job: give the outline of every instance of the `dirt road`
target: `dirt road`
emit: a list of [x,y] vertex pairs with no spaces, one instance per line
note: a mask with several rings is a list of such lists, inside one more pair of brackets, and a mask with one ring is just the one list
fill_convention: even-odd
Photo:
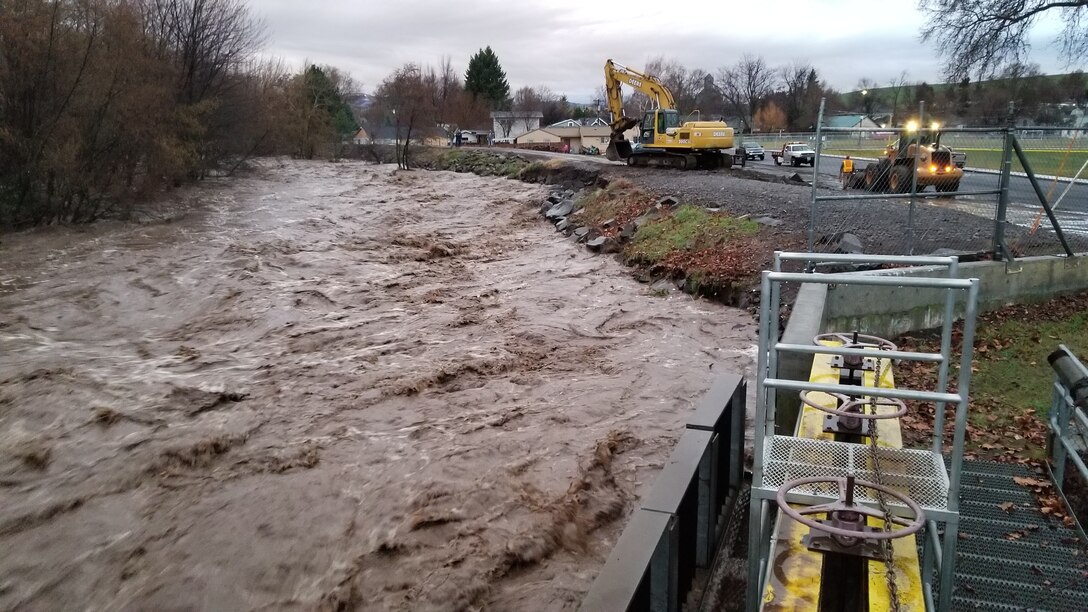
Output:
[[352,164],[269,162],[253,176],[204,185],[183,195],[192,210],[172,222],[48,230],[5,236],[0,247],[0,551],[0,609],[432,609],[560,610],[574,608],[608,552],[635,498],[649,487],[695,401],[718,372],[750,368],[755,330],[747,314],[681,295],[653,296],[610,256],[595,256],[556,234],[535,214],[541,188],[507,180]]

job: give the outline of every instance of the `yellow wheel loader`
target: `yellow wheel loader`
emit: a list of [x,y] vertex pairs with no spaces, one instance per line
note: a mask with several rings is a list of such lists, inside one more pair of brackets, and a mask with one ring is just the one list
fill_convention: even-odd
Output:
[[919,130],[917,122],[911,121],[904,128],[898,140],[886,148],[883,157],[865,167],[863,173],[849,186],[862,186],[869,191],[903,193],[910,192],[914,180],[915,162],[917,156],[917,190],[922,191],[931,184],[937,192],[958,192],[964,170],[954,161],[952,150],[940,144],[941,133],[936,123],[928,130]]

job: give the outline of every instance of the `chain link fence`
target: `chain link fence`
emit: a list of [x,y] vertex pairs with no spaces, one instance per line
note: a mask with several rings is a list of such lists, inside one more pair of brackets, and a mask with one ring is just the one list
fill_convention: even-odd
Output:
[[810,142],[817,151],[809,230],[809,249],[818,252],[840,251],[888,254],[974,253],[1010,259],[1027,255],[1088,253],[1088,130],[1061,128],[1010,129],[945,128],[935,125],[922,127],[911,123],[900,129],[823,128],[809,139],[799,134],[797,142]]

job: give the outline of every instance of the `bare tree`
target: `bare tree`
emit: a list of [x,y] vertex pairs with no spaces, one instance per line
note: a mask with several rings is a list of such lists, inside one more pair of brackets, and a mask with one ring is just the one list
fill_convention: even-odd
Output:
[[754,117],[760,104],[772,93],[777,82],[777,76],[761,57],[745,54],[736,64],[719,69],[718,81],[728,109],[742,120],[746,131],[751,131]]
[[957,80],[975,74],[981,77],[992,76],[1002,65],[1021,61],[1026,53],[1028,33],[1041,16],[1056,14],[1064,26],[1056,41],[1062,56],[1070,64],[1082,62],[1088,49],[1088,29],[1083,24],[1088,14],[1088,0],[960,0],[950,3],[945,0],[920,0],[919,6],[929,19],[921,35],[924,41],[938,43],[942,49],[942,57],[947,57],[946,75]]
[[[678,108],[689,112],[694,107],[696,96],[700,91],[705,77],[707,73],[701,69],[689,70],[678,61],[661,56],[657,56],[648,61],[643,72],[649,75],[656,76],[673,95]],[[634,105],[644,110],[651,106],[650,102],[646,96],[640,93],[635,96]]]
[[888,84],[888,91],[892,109],[891,125],[894,126],[898,124],[899,116],[899,103],[907,85],[907,71],[902,71],[899,76],[890,80]]
[[406,169],[411,167],[410,152],[413,138],[420,140],[418,133],[433,124],[436,111],[434,104],[434,94],[429,88],[421,70],[416,64],[407,63],[386,78],[378,89],[376,96],[385,109],[391,114],[395,137],[396,158],[399,167]]
[[556,99],[556,95],[546,86],[540,86],[534,87],[525,86],[517,90],[514,95],[512,109],[523,113],[528,112],[542,111],[545,106]]
[[170,59],[177,69],[179,100],[184,103],[196,103],[217,94],[228,84],[231,71],[241,67],[263,42],[265,34],[264,26],[252,16],[248,4],[243,0],[141,0],[145,30],[156,43],[157,51],[161,57]]
[[790,129],[801,127],[806,100],[806,93],[810,74],[814,73],[812,66],[806,63],[796,62],[785,66],[779,69],[779,75],[784,86],[783,97],[785,115]]
[[874,108],[877,101],[877,93],[874,91],[877,87],[877,82],[867,77],[859,78],[856,88],[857,90],[854,101],[855,107],[860,107],[867,117],[871,117],[874,111]]

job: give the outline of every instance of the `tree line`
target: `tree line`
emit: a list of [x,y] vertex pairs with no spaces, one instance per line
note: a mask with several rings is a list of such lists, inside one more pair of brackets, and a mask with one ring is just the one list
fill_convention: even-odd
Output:
[[[821,98],[825,99],[825,114],[855,113],[867,115],[888,125],[900,125],[909,117],[917,114],[919,102],[925,101],[928,114],[979,126],[1004,125],[1011,119],[1018,121],[1031,120],[1039,124],[1064,125],[1070,120],[1070,113],[1074,106],[1088,104],[1088,79],[1080,69],[1059,77],[1043,75],[1038,64],[1010,63],[994,73],[992,78],[981,81],[965,77],[936,85],[911,81],[904,71],[882,84],[865,76],[858,80],[855,91],[844,94],[829,86],[814,66],[804,62],[795,62],[782,66],[771,66],[760,56],[746,54],[735,62],[711,72],[698,68],[690,69],[676,60],[660,57],[648,61],[643,72],[656,76],[672,91],[678,106],[685,113],[705,118],[724,117],[736,122],[735,127],[744,132],[810,131],[815,128]],[[635,93],[625,97],[625,114],[638,116],[653,104],[646,96]],[[604,98],[603,86],[597,96]]]
[[[491,116],[492,111],[538,112],[542,114],[541,125],[549,125],[564,119],[590,116],[586,107],[571,104],[565,95],[556,94],[547,86],[524,86],[513,92],[496,53],[488,46],[470,56],[463,78],[453,66],[451,58],[442,57],[437,66],[407,63],[392,71],[376,88],[368,106],[361,114],[361,120],[371,142],[394,140],[396,148],[396,161],[403,167],[409,167],[414,142],[424,141],[429,130],[434,136],[452,140],[460,129],[491,131],[493,124]],[[509,137],[513,124],[513,117],[495,119],[497,138]],[[375,159],[380,159],[380,152],[371,145],[368,149]]]
[[311,66],[293,73],[278,62],[255,59],[264,39],[264,29],[243,0],[0,0],[0,226],[12,227],[59,222],[89,222],[106,215],[127,215],[138,200],[169,187],[217,173],[232,173],[248,156],[287,153],[310,158],[331,142],[357,129],[346,98],[355,88],[346,75],[330,67]]

